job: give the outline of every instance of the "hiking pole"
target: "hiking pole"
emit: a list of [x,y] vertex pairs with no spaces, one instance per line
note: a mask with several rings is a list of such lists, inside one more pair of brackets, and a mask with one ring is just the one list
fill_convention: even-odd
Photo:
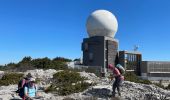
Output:
[[106,88],[110,88],[108,87],[112,86],[113,82],[113,80],[111,80]]

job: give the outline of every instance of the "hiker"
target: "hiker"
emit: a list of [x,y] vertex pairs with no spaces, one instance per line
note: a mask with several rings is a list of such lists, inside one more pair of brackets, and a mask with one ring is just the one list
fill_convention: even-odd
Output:
[[120,84],[121,86],[123,79],[124,81],[124,77],[123,77],[118,69],[118,68],[115,67],[111,64],[109,64],[108,67],[113,73],[113,78],[114,76],[115,80],[112,87],[113,91],[112,92],[113,97],[115,97],[115,91],[117,87],[118,95],[121,96],[120,89]]
[[23,100],[25,100],[24,92],[24,88],[29,81],[31,77],[32,78],[31,72],[30,74],[29,72],[26,76],[26,77],[19,81],[18,86],[18,90],[16,91],[22,99]]
[[31,98],[36,97],[38,96],[37,89],[35,83],[35,79],[33,78],[31,78],[28,83],[24,88],[24,92],[25,98],[27,100],[31,100]]

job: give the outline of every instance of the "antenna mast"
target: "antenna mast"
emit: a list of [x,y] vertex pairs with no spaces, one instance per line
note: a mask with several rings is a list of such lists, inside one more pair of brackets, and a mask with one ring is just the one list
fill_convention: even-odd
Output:
[[132,50],[136,51],[140,48],[139,47],[138,45],[134,45],[134,49]]

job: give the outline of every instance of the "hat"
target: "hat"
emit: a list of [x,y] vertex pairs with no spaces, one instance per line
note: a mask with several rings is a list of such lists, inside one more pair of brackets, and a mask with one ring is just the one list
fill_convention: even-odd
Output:
[[109,69],[113,69],[113,65],[111,64],[109,64],[108,67]]
[[30,81],[31,82],[35,82],[35,78],[30,78],[29,82]]
[[32,78],[31,72],[30,74],[29,72],[26,76],[26,78]]

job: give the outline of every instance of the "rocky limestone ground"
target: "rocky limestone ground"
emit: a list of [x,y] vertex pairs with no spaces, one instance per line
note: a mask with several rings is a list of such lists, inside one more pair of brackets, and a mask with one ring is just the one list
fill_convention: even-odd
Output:
[[[35,99],[38,100],[64,100],[62,99],[69,100],[113,100],[113,98],[111,98],[112,85],[113,81],[111,83],[109,79],[105,78],[100,78],[96,76],[96,75],[92,73],[80,72],[80,75],[88,78],[89,79],[85,82],[94,83],[96,83],[96,85],[90,87],[86,90],[82,92],[78,93],[76,93],[66,96],[59,96],[55,94],[49,93],[44,93],[42,89],[50,84],[54,73],[60,72],[52,69],[47,70],[43,70],[39,69],[41,70],[29,70],[23,74],[31,73],[34,77],[41,79],[42,82],[38,84],[37,83],[38,90],[40,94],[43,98],[39,99]],[[152,85],[148,85],[137,83],[126,81],[125,81],[122,86],[121,91],[121,97],[118,97],[118,100],[170,100],[170,91],[164,90],[156,86]],[[0,100],[21,100],[17,94],[15,92],[17,89],[17,85],[11,85],[9,86],[1,86],[0,89]]]

